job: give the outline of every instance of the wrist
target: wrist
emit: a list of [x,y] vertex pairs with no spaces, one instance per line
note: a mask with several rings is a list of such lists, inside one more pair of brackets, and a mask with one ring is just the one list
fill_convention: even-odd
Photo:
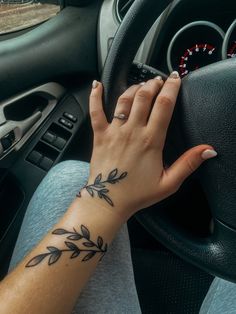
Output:
[[85,190],[81,190],[80,194],[76,198],[73,203],[74,205],[74,209],[85,211],[88,213],[89,212],[93,215],[98,215],[104,219],[108,219],[119,225],[121,225],[127,222],[131,215],[128,214],[124,206],[121,205],[111,206],[105,202],[101,199],[96,197],[91,197]]
[[122,221],[125,222],[136,212],[135,208],[127,201],[128,197],[127,192],[127,180],[128,172],[116,168],[111,171],[107,171],[105,170],[98,174],[90,176],[88,181],[86,184],[77,195],[80,198],[84,200],[88,203],[93,205],[98,206],[102,209],[107,210],[117,216],[119,216]]

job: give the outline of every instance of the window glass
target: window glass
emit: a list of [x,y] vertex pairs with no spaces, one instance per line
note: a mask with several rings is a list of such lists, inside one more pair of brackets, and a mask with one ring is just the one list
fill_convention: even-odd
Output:
[[29,27],[35,25],[44,21],[56,15],[60,11],[60,7],[59,0],[44,0],[40,1],[20,0],[0,0],[0,34],[8,33]]

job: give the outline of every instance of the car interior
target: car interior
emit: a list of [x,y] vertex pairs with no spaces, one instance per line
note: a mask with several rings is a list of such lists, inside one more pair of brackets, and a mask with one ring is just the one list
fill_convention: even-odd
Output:
[[[236,167],[234,161],[235,153],[232,148],[235,144],[234,112],[236,84],[236,0],[64,0],[57,15],[35,26],[0,35],[0,276],[1,280],[6,275],[14,247],[28,204],[39,184],[53,166],[64,160],[80,160],[89,162],[92,150],[93,136],[88,110],[88,101],[92,82],[95,78],[104,84],[104,107],[109,120],[112,116],[117,98],[129,85],[142,83],[160,74],[165,79],[173,70],[178,71],[184,81],[168,134],[164,155],[165,167],[169,166],[186,149],[202,142],[214,145],[220,153],[217,161],[208,162],[186,181],[176,194],[147,209],[141,211],[128,221],[132,257],[135,279],[142,313],[185,314],[199,313],[200,307],[215,276],[236,282],[236,252],[234,244],[236,239],[236,185],[235,181]],[[225,162],[229,150],[233,157]]]

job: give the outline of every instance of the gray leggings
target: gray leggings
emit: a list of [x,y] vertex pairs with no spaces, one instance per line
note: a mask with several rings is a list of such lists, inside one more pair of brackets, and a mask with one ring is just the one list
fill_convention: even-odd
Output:
[[[22,259],[43,237],[48,232],[64,213],[74,198],[76,194],[84,185],[88,176],[89,168],[87,163],[76,161],[67,161],[59,164],[52,169],[39,186],[32,199],[28,207],[12,258],[10,269],[14,268]],[[141,314],[134,278],[130,249],[129,238],[126,225],[124,225],[116,237],[111,246],[108,253],[100,264],[81,295],[74,309],[73,313],[88,314],[101,314],[105,313],[110,314]],[[201,314],[227,314],[236,313],[236,285],[227,282],[219,279],[215,279],[202,306]],[[162,312],[157,309],[157,314]]]

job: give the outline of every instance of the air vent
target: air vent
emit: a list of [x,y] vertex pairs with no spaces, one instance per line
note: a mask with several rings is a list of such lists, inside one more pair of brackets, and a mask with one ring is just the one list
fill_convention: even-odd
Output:
[[117,0],[116,7],[116,11],[119,22],[121,22],[124,18],[126,14],[134,2],[136,0]]

